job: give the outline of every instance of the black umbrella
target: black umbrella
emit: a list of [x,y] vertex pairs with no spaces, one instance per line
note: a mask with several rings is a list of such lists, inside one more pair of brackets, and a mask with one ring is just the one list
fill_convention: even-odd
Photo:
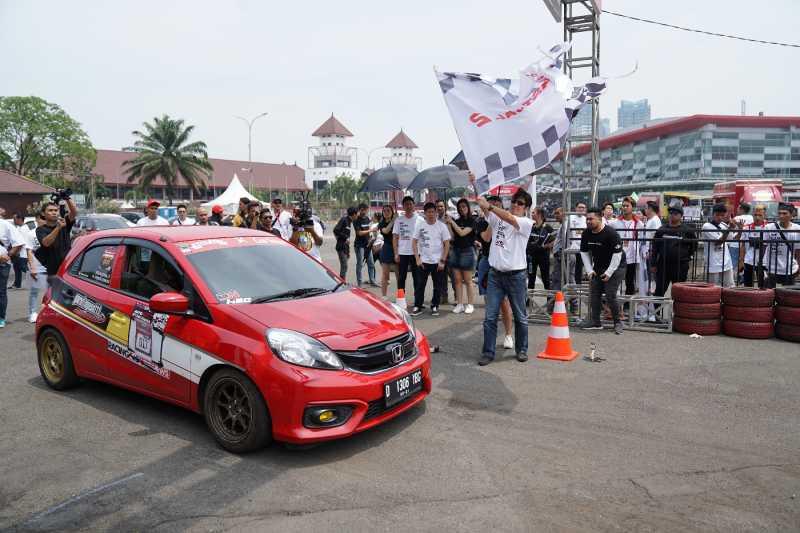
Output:
[[384,167],[375,171],[367,177],[360,191],[370,193],[406,189],[418,172],[415,166],[398,164]]
[[419,173],[408,186],[407,188],[412,190],[429,189],[449,189],[465,187],[469,187],[469,182],[468,173],[451,164],[437,166],[426,169]]
[[459,169],[464,170],[468,170],[466,159],[463,150],[462,150],[450,161],[450,165],[456,165]]

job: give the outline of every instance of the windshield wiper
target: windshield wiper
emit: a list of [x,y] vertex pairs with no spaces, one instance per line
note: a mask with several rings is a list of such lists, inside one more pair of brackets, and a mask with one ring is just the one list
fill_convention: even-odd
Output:
[[299,288],[253,299],[250,303],[254,304],[265,303],[273,301],[296,298],[300,298],[312,296],[330,292],[330,289],[326,289],[317,287],[313,287],[309,288]]

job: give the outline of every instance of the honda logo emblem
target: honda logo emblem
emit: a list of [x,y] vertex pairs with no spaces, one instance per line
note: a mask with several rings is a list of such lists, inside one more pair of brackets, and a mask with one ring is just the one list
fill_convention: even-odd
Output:
[[402,362],[404,358],[403,352],[403,348],[401,344],[395,344],[388,347],[391,352],[392,356],[392,362],[395,364]]

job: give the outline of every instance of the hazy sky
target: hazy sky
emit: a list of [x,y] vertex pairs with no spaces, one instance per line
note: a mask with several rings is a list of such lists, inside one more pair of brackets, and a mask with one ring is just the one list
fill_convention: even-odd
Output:
[[[234,115],[250,116],[267,111],[254,127],[253,158],[259,161],[297,163],[305,168],[311,132],[333,112],[356,135],[352,143],[366,150],[358,154],[362,169],[368,150],[383,145],[402,127],[419,146],[424,166],[439,164],[460,149],[431,68],[509,75],[539,57],[537,45],[548,48],[560,40],[563,33],[539,0],[470,1],[456,0],[223,1],[80,1],[0,0],[0,50],[0,95],[37,95],[60,105],[86,128],[96,148],[118,149],[133,142],[130,132],[154,116],[166,113],[196,125],[196,138],[207,142],[211,157],[247,159],[247,129]],[[616,109],[621,99],[649,98],[654,118],[699,113],[740,114],[740,101],[745,98],[749,114],[799,115],[800,49],[752,44],[664,29],[607,15],[601,18],[601,74],[616,75],[629,71],[638,58],[640,70],[632,77],[611,82],[601,102],[601,115],[616,125]],[[767,40],[800,41],[800,0],[604,0],[605,8],[631,15]]]

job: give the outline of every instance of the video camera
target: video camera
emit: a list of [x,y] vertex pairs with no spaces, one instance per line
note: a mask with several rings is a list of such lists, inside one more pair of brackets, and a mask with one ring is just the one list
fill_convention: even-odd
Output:
[[55,190],[55,192],[51,194],[50,199],[53,202],[59,205],[60,217],[65,218],[68,211],[67,209],[66,202],[72,197],[73,191],[69,188],[59,189],[61,188]]
[[297,205],[293,210],[293,215],[290,221],[293,229],[299,229],[313,226],[312,209],[309,199],[309,192],[297,193],[296,198]]

